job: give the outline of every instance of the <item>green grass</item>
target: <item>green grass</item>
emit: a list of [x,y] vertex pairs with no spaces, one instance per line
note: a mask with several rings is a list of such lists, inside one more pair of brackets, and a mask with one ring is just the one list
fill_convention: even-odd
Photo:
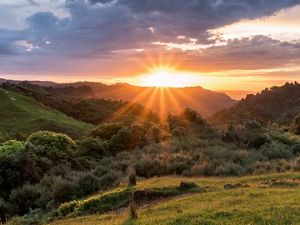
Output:
[[[192,194],[150,204],[138,209],[138,220],[132,220],[128,219],[128,210],[123,210],[113,213],[103,214],[98,214],[74,218],[69,218],[51,223],[51,225],[77,225],[81,224],[90,225],[161,225],[165,224],[170,225],[229,224],[300,224],[300,187],[261,187],[261,182],[269,182],[273,179],[284,180],[290,182],[300,182],[300,173],[289,173],[287,174],[276,174],[235,178],[196,178],[166,177],[156,178],[145,180],[139,182],[137,188],[159,188],[178,185],[182,181],[194,182],[202,187],[206,187],[207,192]],[[239,183],[248,183],[251,188],[224,190],[223,185],[230,183]]]
[[84,132],[92,127],[91,125],[81,122],[71,118],[60,112],[45,106],[28,97],[23,96],[19,94],[6,90],[0,88],[0,133],[1,133],[8,138],[22,137],[26,138],[28,136],[32,133],[41,130],[46,130],[65,133],[73,137],[78,137],[84,133]]

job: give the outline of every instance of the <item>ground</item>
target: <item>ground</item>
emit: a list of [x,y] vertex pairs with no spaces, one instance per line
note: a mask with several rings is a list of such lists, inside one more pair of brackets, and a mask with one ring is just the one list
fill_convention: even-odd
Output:
[[[254,176],[231,178],[208,178],[204,177],[196,178],[170,177],[155,178],[138,182],[138,188],[148,188],[174,186],[178,185],[182,181],[194,182],[201,186],[206,188],[206,193],[191,194],[149,204],[138,209],[138,219],[130,221],[127,208],[122,210],[102,215],[95,215],[73,218],[67,218],[51,223],[51,225],[77,225],[81,224],[90,225],[161,225],[169,224],[167,225],[229,224],[300,224],[300,173],[287,173],[285,174],[277,174]],[[248,184],[250,188],[224,189],[224,184],[237,184],[235,183]]]

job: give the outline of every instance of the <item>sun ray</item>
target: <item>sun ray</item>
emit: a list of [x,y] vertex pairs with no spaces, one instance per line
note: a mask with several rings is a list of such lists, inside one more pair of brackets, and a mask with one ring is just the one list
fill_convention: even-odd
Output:
[[139,103],[143,102],[142,100],[151,90],[152,89],[148,88],[143,91],[143,92],[138,95],[133,99],[129,102],[123,107],[116,112],[110,117],[106,119],[106,122],[112,122],[119,118],[120,117],[127,111],[137,103]]

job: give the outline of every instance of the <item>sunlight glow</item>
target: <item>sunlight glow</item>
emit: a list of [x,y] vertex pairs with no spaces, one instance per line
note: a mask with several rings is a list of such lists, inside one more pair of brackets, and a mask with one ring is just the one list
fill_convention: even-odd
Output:
[[140,86],[155,87],[186,87],[195,86],[195,84],[199,81],[196,76],[191,74],[178,72],[171,68],[162,66],[163,67],[158,67],[153,69],[147,74],[141,76],[140,79],[139,84]]

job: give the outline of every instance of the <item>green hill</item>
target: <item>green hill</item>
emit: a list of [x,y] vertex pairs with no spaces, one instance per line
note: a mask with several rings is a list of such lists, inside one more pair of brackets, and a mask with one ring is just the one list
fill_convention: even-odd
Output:
[[272,123],[277,123],[287,125],[289,125],[298,114],[300,111],[300,84],[296,82],[294,83],[287,83],[280,87],[274,87],[268,88],[259,93],[255,95],[252,94],[243,99],[232,106],[226,109],[224,109],[214,114],[210,119],[211,122],[218,124],[227,124],[231,122],[238,123],[242,123],[248,120],[256,120],[261,122],[265,124]]
[[[137,208],[138,219],[129,219],[129,213],[128,209],[120,210],[103,214],[98,214],[82,216],[77,217],[70,214],[63,219],[52,222],[51,225],[78,225],[82,224],[95,225],[151,225],[155,224],[160,225],[170,225],[229,224],[299,224],[300,218],[300,173],[287,173],[285,174],[276,174],[253,176],[230,178],[203,178],[164,177],[145,180],[138,182],[136,189],[142,190],[146,190],[150,188],[157,188],[177,186],[183,181],[194,182],[207,191],[193,194],[187,194],[177,197],[173,197],[147,203]],[[96,201],[103,195],[95,196],[75,203],[82,209],[91,211],[102,201]],[[113,195],[111,191],[105,194]],[[116,200],[114,206],[117,206],[118,202]]]
[[28,97],[6,90],[0,88],[0,135],[4,136],[8,138],[16,138],[20,139],[24,138],[28,136],[32,133],[41,130],[46,130],[65,133],[75,138],[81,136],[86,130],[91,128],[92,126],[88,124],[75,120],[56,110],[47,107],[39,103]]

